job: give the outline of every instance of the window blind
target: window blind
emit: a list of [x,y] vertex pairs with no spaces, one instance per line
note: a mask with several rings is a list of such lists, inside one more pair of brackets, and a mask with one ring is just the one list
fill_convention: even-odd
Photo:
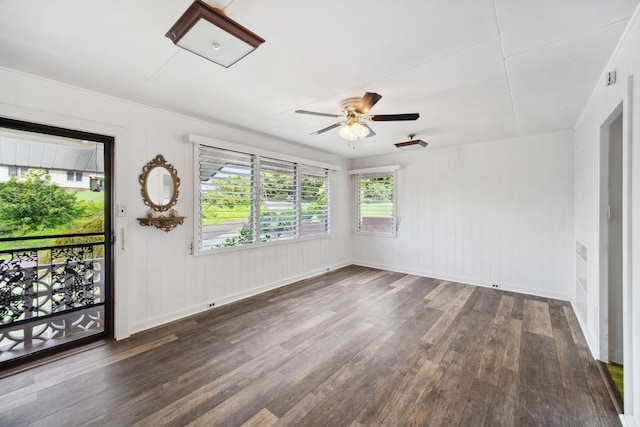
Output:
[[254,159],[251,155],[227,150],[223,150],[205,146],[200,146],[199,162],[200,166],[200,210],[201,214],[200,237],[200,249],[205,250],[213,248],[253,244],[254,216],[253,202],[254,198]]
[[289,239],[297,236],[298,213],[296,164],[291,162],[268,158],[260,157],[260,242]]
[[302,165],[300,167],[301,191],[301,237],[307,237],[326,234],[329,232],[329,187],[328,170],[322,168]]
[[306,237],[327,235],[329,231],[329,170],[320,166],[304,165],[291,161],[198,144],[196,154],[198,183],[196,187],[196,209],[200,214],[195,226],[200,241],[195,246],[198,252],[228,247],[256,245],[271,242]]

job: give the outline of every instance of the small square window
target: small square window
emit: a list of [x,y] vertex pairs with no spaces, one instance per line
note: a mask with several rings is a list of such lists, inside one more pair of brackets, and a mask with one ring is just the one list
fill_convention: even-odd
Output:
[[396,236],[395,185],[395,171],[375,173],[367,173],[358,175],[357,182],[357,196],[358,218],[357,231],[361,233],[367,233]]
[[75,175],[74,171],[67,171],[67,181],[73,181],[75,176]]
[[75,172],[75,180],[79,182],[81,182],[83,178],[83,173],[81,172]]
[[9,166],[8,171],[9,176],[17,176],[18,174],[18,168],[14,166]]

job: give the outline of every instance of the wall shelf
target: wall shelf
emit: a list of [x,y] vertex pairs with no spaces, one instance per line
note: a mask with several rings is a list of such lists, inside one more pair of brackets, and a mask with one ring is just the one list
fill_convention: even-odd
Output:
[[136,218],[142,226],[153,226],[166,232],[169,232],[177,226],[183,224],[185,217],[181,216],[171,217],[160,216],[158,217],[152,217]]

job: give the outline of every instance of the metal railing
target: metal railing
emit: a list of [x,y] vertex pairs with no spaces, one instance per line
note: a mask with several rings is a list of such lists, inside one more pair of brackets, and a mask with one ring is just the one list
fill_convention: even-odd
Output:
[[50,340],[68,341],[74,338],[102,332],[104,328],[105,285],[104,276],[104,233],[88,233],[84,234],[11,239],[3,238],[0,242],[22,242],[28,240],[52,239],[58,241],[80,240],[88,243],[73,243],[35,247],[26,247],[0,250],[0,361],[9,357],[10,352],[26,353],[51,345]]

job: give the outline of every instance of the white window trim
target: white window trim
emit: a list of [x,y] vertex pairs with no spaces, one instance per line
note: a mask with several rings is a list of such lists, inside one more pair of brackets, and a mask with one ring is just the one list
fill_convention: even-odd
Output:
[[391,165],[387,166],[377,167],[358,169],[352,169],[347,171],[351,175],[369,174],[374,173],[389,172],[396,171],[400,169],[400,165]]
[[188,139],[192,142],[194,146],[201,145],[211,146],[210,147],[230,150],[258,156],[275,158],[276,159],[297,163],[301,163],[310,166],[314,166],[331,170],[340,171],[341,167],[337,165],[286,154],[245,145],[220,140],[193,134],[190,134]]
[[[397,236],[399,222],[397,214],[397,172],[401,167],[398,165],[391,165],[389,166],[376,167],[360,169],[352,169],[347,172],[351,175],[355,175],[355,192],[356,196],[355,211],[355,233],[358,235],[363,235],[396,238]],[[385,173],[387,172],[391,172],[393,177],[393,197],[392,195],[394,227],[393,233],[380,233],[365,231],[361,231],[359,225],[359,182],[360,176],[378,173]]]
[[[331,183],[331,171],[337,171],[342,170],[340,166],[276,152],[193,134],[189,134],[189,139],[192,143],[193,187],[193,204],[194,210],[193,233],[191,241],[191,253],[195,256],[204,256],[236,251],[258,249],[276,245],[302,243],[312,240],[330,238],[333,229],[329,224],[327,234],[304,237],[299,237],[291,239],[262,242],[257,241],[252,244],[204,250],[199,250],[199,245],[196,238],[200,232],[199,227],[200,221],[197,217],[201,210],[200,201],[199,186],[195,185],[200,180],[199,162],[199,146],[201,145],[255,155],[257,159],[259,171],[259,157],[270,157],[278,159],[321,168],[329,170],[329,179]],[[259,212],[259,198],[255,198],[254,203],[254,212]],[[332,206],[328,206],[328,221],[331,217],[330,211]],[[260,177],[257,175],[258,185]]]

